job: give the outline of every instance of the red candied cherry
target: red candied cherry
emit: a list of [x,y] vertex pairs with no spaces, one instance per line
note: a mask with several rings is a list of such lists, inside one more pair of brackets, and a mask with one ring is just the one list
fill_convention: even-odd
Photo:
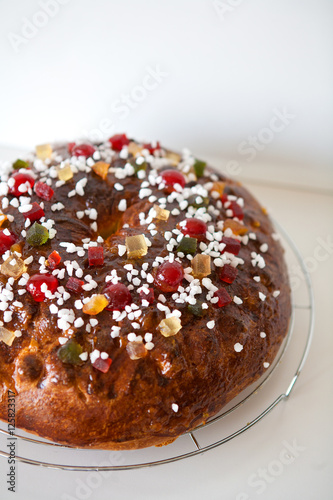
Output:
[[32,203],[32,207],[28,212],[24,212],[23,215],[25,218],[30,220],[30,222],[33,222],[41,219],[45,215],[44,211],[40,206],[38,203],[34,202]]
[[233,217],[237,217],[239,220],[243,220],[244,216],[244,214],[241,206],[235,201],[231,201],[231,203],[228,209],[232,210],[233,214]]
[[45,300],[46,289],[50,291],[53,295],[57,289],[58,285],[58,281],[56,277],[52,275],[46,274],[36,274],[31,276],[28,281],[26,287],[27,291],[32,295],[33,299],[37,302],[41,302]]
[[139,293],[141,299],[149,302],[149,304],[152,304],[154,301],[154,289],[152,288],[145,288],[145,291],[146,289],[148,293],[147,293],[142,289]]
[[10,249],[13,244],[17,241],[17,237],[7,229],[5,229],[0,231],[0,255],[3,255],[6,251]]
[[203,240],[206,237],[207,227],[206,223],[202,220],[197,218],[188,218],[190,219],[185,219],[179,226],[180,229],[183,234],[199,240]]
[[221,280],[227,283],[232,284],[236,277],[237,277],[238,271],[236,268],[228,264],[225,264],[222,269],[219,276]]
[[103,359],[100,357],[99,356],[92,364],[93,367],[103,373],[107,373],[111,365],[112,361],[110,358]]
[[128,145],[130,141],[127,137],[126,134],[116,134],[109,138],[109,141],[113,150],[117,151],[121,151],[124,146]]
[[81,280],[75,277],[70,277],[67,282],[66,284],[66,288],[72,292],[75,293],[81,293],[83,290],[82,286],[84,285],[84,281]]
[[89,247],[88,250],[88,254],[89,266],[100,266],[104,264],[104,251],[103,247],[99,246],[95,247]]
[[223,288],[221,288],[214,293],[214,297],[218,297],[218,301],[213,305],[217,308],[223,307],[227,305],[233,301],[227,291]]
[[8,181],[8,188],[9,186],[8,193],[18,197],[27,193],[29,189],[34,186],[35,181],[33,177],[27,173],[18,172],[11,175]]
[[88,144],[78,144],[80,145],[76,145],[73,147],[71,152],[72,156],[83,156],[87,158],[92,156],[96,150],[92,145]]
[[156,273],[155,278],[155,285],[163,292],[175,292],[182,281],[184,277],[184,271],[182,265],[176,261],[172,262],[166,261],[159,266]]
[[229,201],[228,198],[228,194],[224,193],[223,193],[221,197],[221,200],[224,205],[227,201]]
[[40,181],[39,181],[35,184],[34,188],[36,195],[46,201],[50,201],[54,194],[54,190],[48,185],[47,184]]
[[241,245],[239,241],[233,238],[227,237],[224,236],[222,239],[222,243],[223,243],[226,245],[222,253],[227,252],[231,253],[235,255],[238,255],[239,251],[240,251]]
[[156,145],[153,145],[150,143],[143,144],[144,149],[146,149],[148,150],[150,154],[154,154],[154,152],[161,149],[161,147],[159,141],[158,141],[154,144]]
[[109,305],[105,308],[110,311],[117,310],[124,310],[126,306],[132,304],[132,297],[130,292],[126,286],[121,283],[116,283],[118,284],[113,284],[106,287],[103,292],[106,297],[109,301]]
[[74,142],[69,142],[67,146],[67,147],[69,154],[73,155],[72,154],[73,150],[76,145],[76,143]]
[[48,257],[47,260],[48,266],[50,270],[54,270],[60,263],[61,261],[61,257],[58,252],[54,250]]
[[186,184],[186,180],[184,176],[180,171],[173,169],[168,169],[161,172],[161,176],[164,184],[165,184],[165,188],[164,189],[166,193],[170,193],[176,190],[174,185],[178,185],[182,187],[180,188],[184,188]]

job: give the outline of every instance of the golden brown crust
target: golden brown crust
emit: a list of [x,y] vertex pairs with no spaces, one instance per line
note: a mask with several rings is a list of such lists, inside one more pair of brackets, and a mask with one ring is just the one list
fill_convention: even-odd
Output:
[[[50,303],[57,300],[36,303],[28,292],[20,297],[17,290],[25,288],[16,281],[13,286],[14,300],[24,302],[23,309],[12,304],[8,307],[13,311],[12,321],[4,324],[10,330],[21,330],[22,336],[14,340],[11,347],[0,341],[0,382],[3,389],[0,407],[0,419],[7,420],[7,388],[16,392],[16,426],[57,442],[73,446],[115,449],[132,449],[167,443],[216,414],[229,401],[264,373],[264,363],[272,363],[287,332],[291,310],[288,278],[281,245],[272,235],[274,231],[267,215],[244,187],[216,173],[216,178],[226,183],[225,193],[244,200],[244,224],[255,239],[243,240],[239,256],[245,262],[238,264],[238,276],[232,284],[222,283],[218,276],[219,269],[214,264],[209,277],[216,286],[226,288],[231,297],[241,298],[242,303],[233,302],[219,309],[210,304],[204,317],[193,316],[185,304],[177,303],[170,293],[164,293],[170,310],[180,310],[182,327],[177,335],[165,338],[156,327],[166,314],[157,307],[160,291],[156,290],[154,304],[142,309],[139,333],[153,332],[154,347],[141,359],[131,360],[126,349],[127,336],[134,328],[127,317],[120,324],[120,337],[111,338],[111,325],[118,325],[110,311],[104,310],[97,317],[99,323],[86,332],[87,316],[83,327],[71,327],[69,332],[59,330],[56,315],[50,313]],[[91,208],[98,209],[98,233],[114,232],[104,243],[104,266],[89,269],[86,251],[83,257],[74,255],[78,265],[97,282],[96,289],[68,297],[63,307],[75,310],[76,319],[84,314],[74,306],[78,299],[102,292],[106,278],[115,268],[122,282],[128,285],[127,256],[118,254],[118,245],[123,245],[127,235],[145,234],[152,243],[144,260],[151,266],[157,256],[166,257],[169,253],[164,235],[184,219],[186,210],[170,216],[167,222],[154,221],[157,231],[153,236],[146,224],[140,224],[139,214],[144,213],[146,217],[154,202],[138,198],[142,181],[133,175],[119,180],[111,170],[104,179],[88,169],[75,174],[74,179],[55,189],[53,200],[44,202],[45,218],[55,220],[56,236],[41,247],[31,248],[22,236],[22,258],[35,257],[27,269],[30,276],[40,271],[39,257],[47,257],[54,249],[60,253],[63,262],[74,258],[61,245],[63,241],[82,246],[82,238],[97,239],[87,214],[79,220],[76,213]],[[64,364],[58,357],[59,337],[74,337],[86,353],[95,349],[107,353],[113,361],[107,374],[96,370],[89,360],[79,365]],[[25,218],[10,204],[3,212],[15,216],[9,227],[17,235],[21,236]],[[217,205],[217,200],[210,195],[209,202],[217,211],[212,217],[212,225],[228,218],[228,207]],[[68,194],[81,178],[87,178],[84,195],[68,198]],[[123,168],[126,162],[116,154],[111,161],[111,167]],[[167,195],[157,186],[149,186],[152,195],[159,199]],[[206,175],[196,182],[203,186],[211,181],[212,170],[206,169]],[[253,252],[265,259],[265,267],[258,267]],[[133,301],[141,307],[141,300],[135,288],[132,292]],[[117,210],[121,199],[127,199],[127,211]],[[53,212],[51,205],[63,202],[64,209]],[[176,200],[166,206],[171,211],[180,206]],[[117,191],[114,187],[115,183],[122,183],[124,191]],[[62,146],[57,151],[64,158],[68,155]],[[40,198],[33,192],[31,201],[41,202]],[[68,278],[67,274],[59,282],[64,287]],[[191,264],[185,257],[181,260],[187,268]],[[216,321],[213,328],[206,327],[209,321]],[[205,301],[207,289],[200,296]],[[243,346],[239,353],[235,344]],[[130,261],[135,266],[143,264]],[[260,282],[253,280],[260,275]]]

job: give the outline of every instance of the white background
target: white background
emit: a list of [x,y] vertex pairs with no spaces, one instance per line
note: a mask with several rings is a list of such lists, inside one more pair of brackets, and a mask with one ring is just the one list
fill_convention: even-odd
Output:
[[[79,137],[98,138],[120,132],[148,140],[156,139],[176,150],[185,146],[230,174],[248,182],[251,189],[292,236],[309,263],[315,254],[319,239],[332,240],[333,178],[332,162],[333,96],[333,37],[332,32],[333,1],[326,0],[225,0],[218,9],[211,0],[125,0],[121,1],[91,0],[49,1],[53,6],[52,15],[41,14],[43,1],[0,0],[0,129],[1,159],[15,155],[10,147],[26,150],[38,143]],[[317,261],[311,273],[316,296],[317,316],[314,341],[307,364],[291,398],[246,434],[218,449],[198,458],[156,469],[112,474],[85,498],[98,499],[230,499],[262,498],[273,500],[282,498],[331,500],[333,496],[332,375],[332,248],[323,260]],[[79,478],[86,483],[89,474],[54,471],[19,464],[18,491],[15,495],[5,491],[6,461],[0,459],[0,497],[26,500],[80,498],[76,490]],[[285,442],[294,441],[306,449],[260,494],[247,483],[250,476],[279,458]],[[279,130],[267,131],[277,112],[285,110],[290,117]],[[253,155],[239,153],[252,137],[258,137],[260,150]],[[162,74],[157,82],[146,76],[157,67]],[[127,95],[130,103],[118,108]]]

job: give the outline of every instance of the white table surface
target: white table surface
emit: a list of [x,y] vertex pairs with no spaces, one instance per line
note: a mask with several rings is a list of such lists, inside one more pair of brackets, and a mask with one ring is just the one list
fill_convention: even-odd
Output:
[[[82,499],[115,500],[121,499],[150,500],[178,499],[243,500],[264,498],[268,500],[279,500],[283,498],[297,500],[328,500],[333,498],[333,435],[332,428],[333,406],[332,402],[333,376],[332,352],[333,348],[333,309],[332,305],[333,289],[333,247],[320,250],[320,260],[313,261],[323,241],[333,241],[333,195],[327,190],[278,186],[271,182],[266,185],[252,180],[246,184],[262,203],[291,236],[307,261],[312,264],[310,272],[315,296],[316,314],[315,333],[309,356],[303,371],[289,399],[281,403],[266,417],[245,433],[220,447],[199,456],[163,466],[133,471],[122,471],[105,473],[73,472],[46,469],[18,463],[17,490],[15,494],[6,491],[5,481],[8,465],[5,459],[0,458],[0,497],[4,500],[10,499],[25,500],[53,499],[64,500]],[[296,444],[294,458],[287,464],[285,450]]]

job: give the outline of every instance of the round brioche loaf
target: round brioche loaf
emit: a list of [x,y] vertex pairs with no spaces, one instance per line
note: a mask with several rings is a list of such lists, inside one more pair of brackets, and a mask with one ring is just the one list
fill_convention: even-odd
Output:
[[8,389],[16,393],[16,426],[57,442],[73,446],[112,449],[132,449],[168,443],[220,411],[224,405],[261,376],[273,361],[287,332],[291,311],[289,282],[282,249],[266,212],[241,184],[225,177],[195,158],[186,149],[181,156],[155,144],[141,144],[120,134],[101,144],[42,145],[25,161],[19,160],[2,173],[0,188],[1,214],[0,251],[2,258],[0,281],[0,419],[8,420]]

